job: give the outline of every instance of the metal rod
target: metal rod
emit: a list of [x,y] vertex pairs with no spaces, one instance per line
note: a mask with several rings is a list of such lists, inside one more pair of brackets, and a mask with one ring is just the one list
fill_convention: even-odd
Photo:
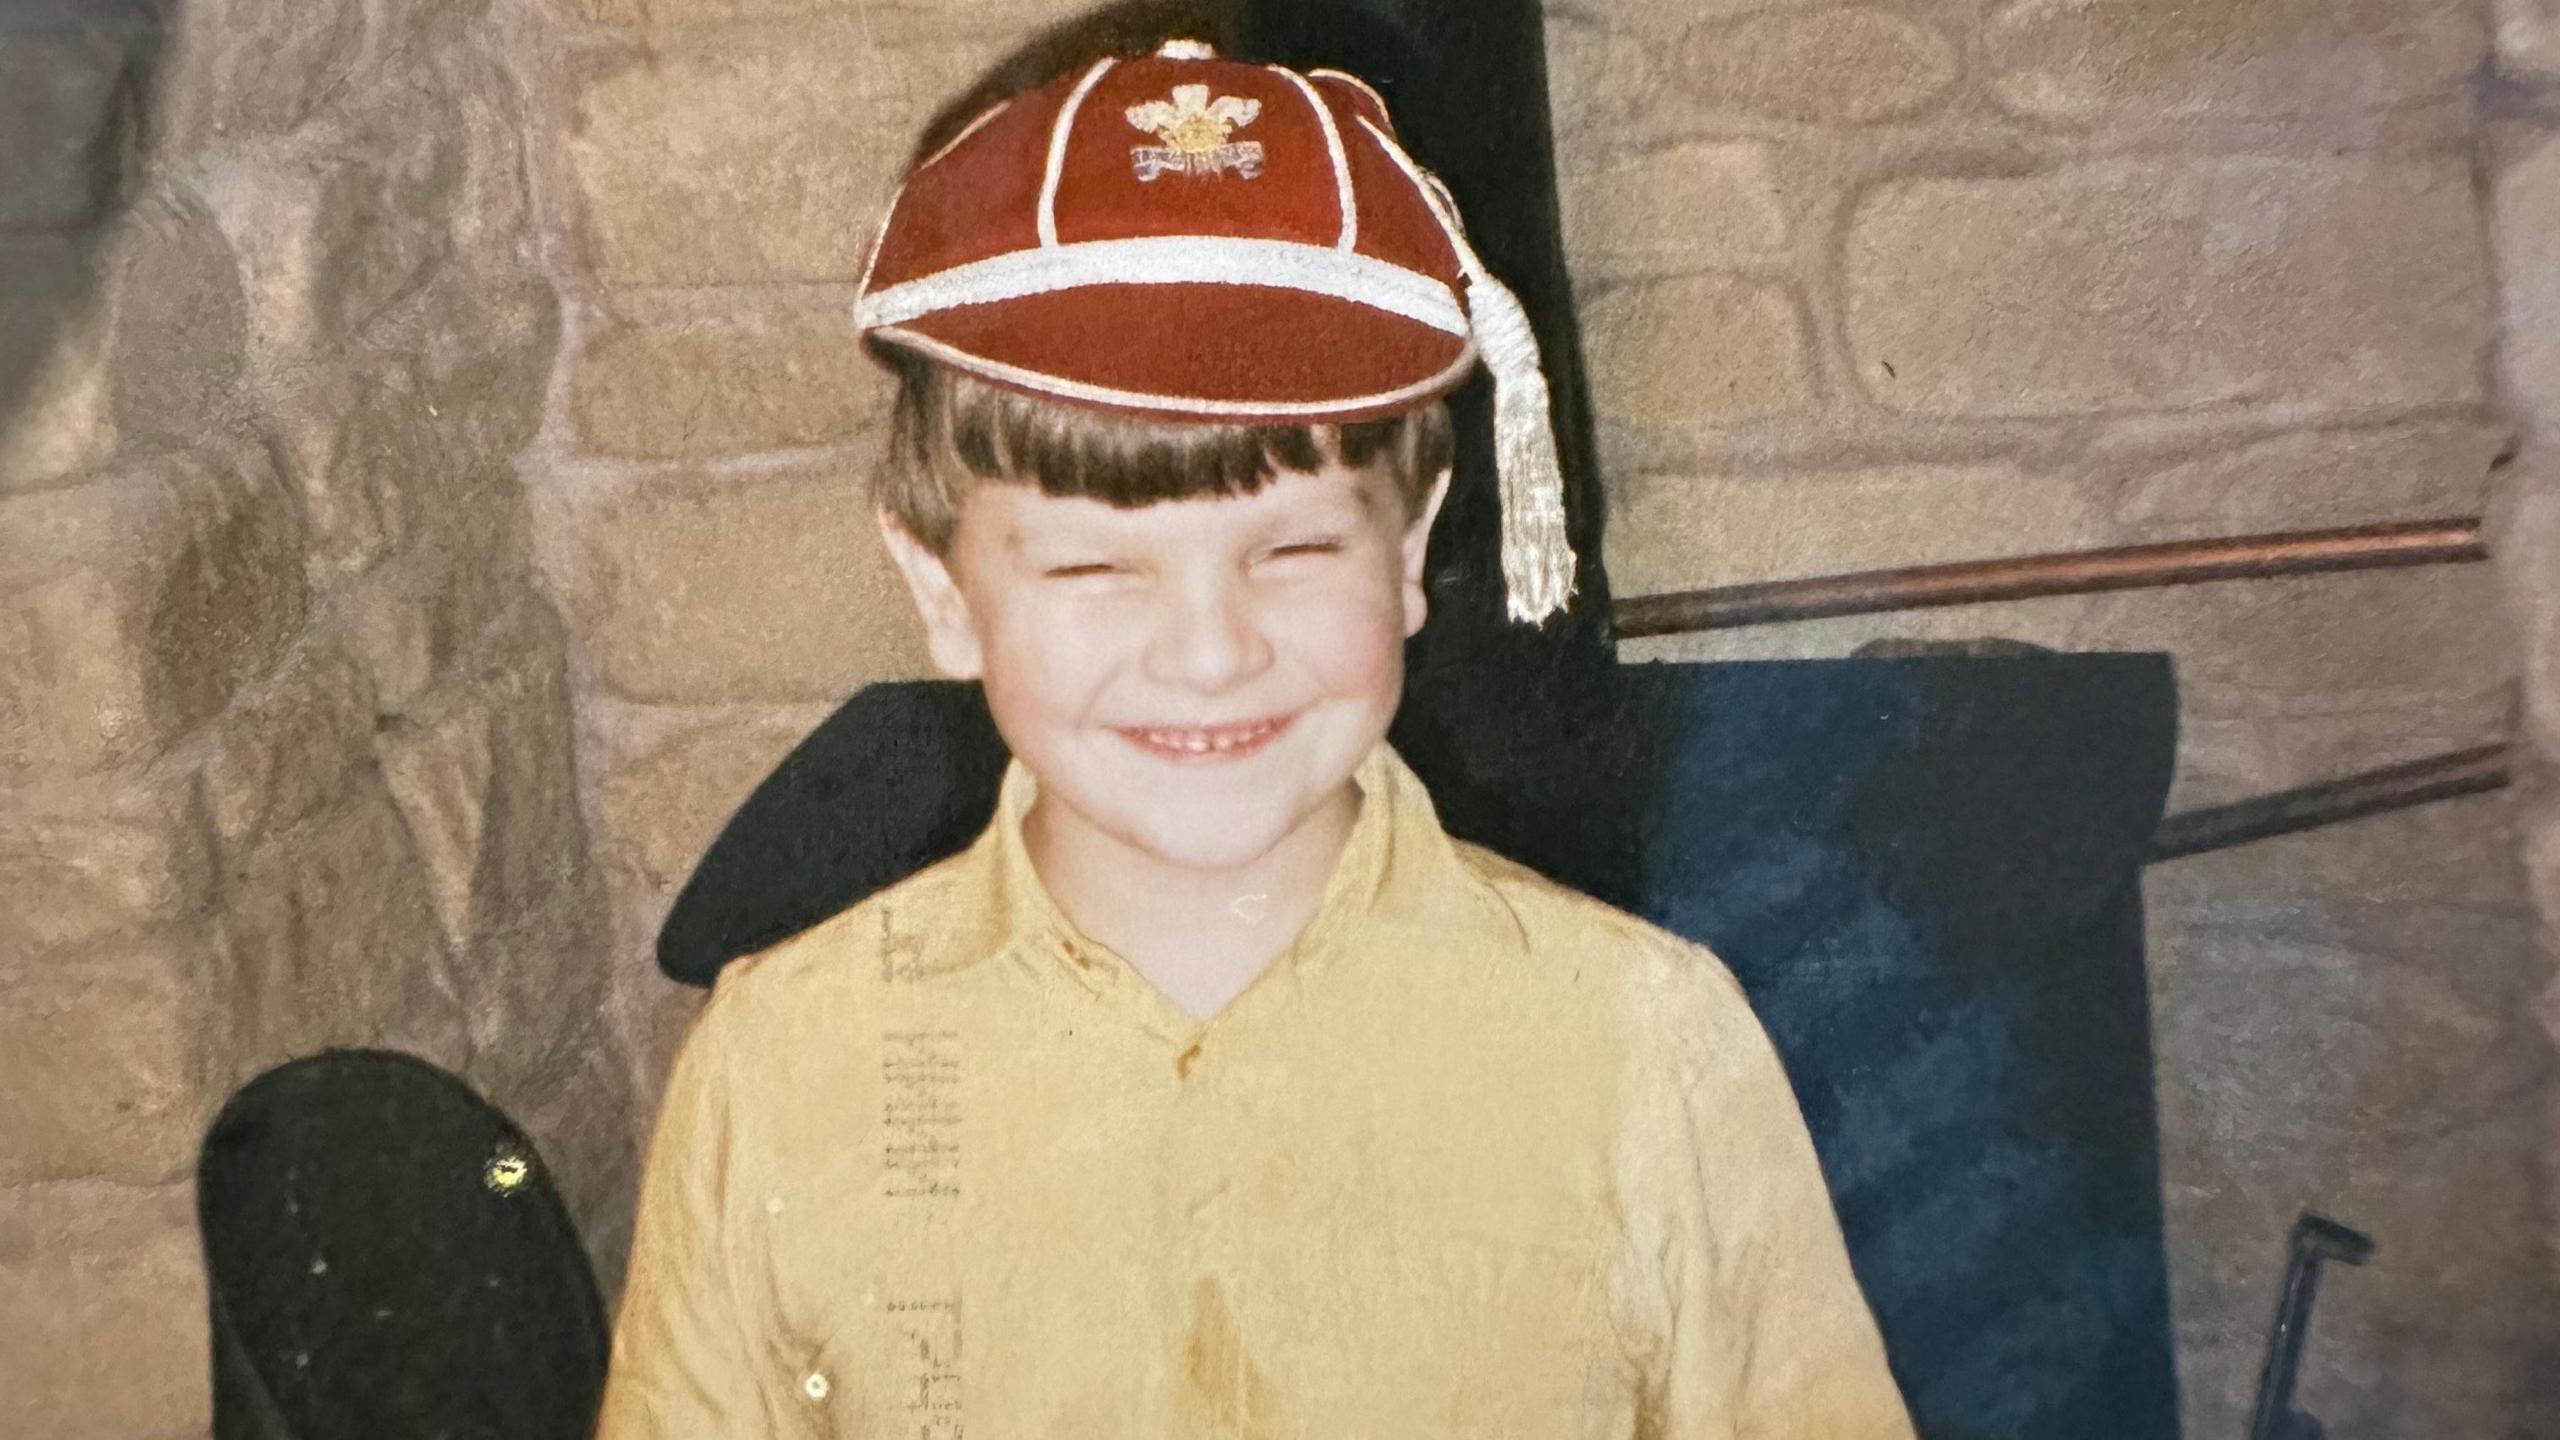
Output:
[[2246,800],[2169,816],[2156,829],[2150,861],[2155,862],[2221,849],[2272,836],[2309,830],[2361,817],[2504,788],[2511,783],[2510,754],[2506,745],[2490,745],[2436,756]]
[[2144,545],[1761,582],[1617,599],[1612,627],[1619,638],[1685,633],[1844,615],[2230,580],[2475,561],[2487,558],[2478,516]]

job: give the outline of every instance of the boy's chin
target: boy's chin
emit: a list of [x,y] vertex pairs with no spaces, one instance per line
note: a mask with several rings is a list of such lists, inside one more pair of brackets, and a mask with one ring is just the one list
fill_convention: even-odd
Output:
[[1249,866],[1273,853],[1295,829],[1273,817],[1238,817],[1231,814],[1224,817],[1161,819],[1140,825],[1127,841],[1168,867],[1211,874],[1232,872]]

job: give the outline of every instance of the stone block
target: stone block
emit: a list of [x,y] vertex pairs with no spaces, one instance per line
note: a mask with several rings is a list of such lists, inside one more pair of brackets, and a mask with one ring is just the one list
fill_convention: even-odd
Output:
[[2218,121],[2265,118],[2348,118],[2454,92],[2466,85],[2485,54],[2488,37],[2470,7],[2391,0],[2251,0],[2201,6],[2173,0],[2024,0],[1997,14],[1984,35],[1991,93],[2005,109],[2035,119],[2077,127],[2128,121]]
[[[431,432],[440,450],[466,465],[505,464],[534,437],[541,425],[560,338],[558,295],[547,278],[529,271],[510,273],[450,269],[440,272],[419,297],[424,311],[408,329],[383,338],[384,346],[419,357],[419,389],[428,400]],[[512,509],[516,487],[507,486],[507,501]]]
[[689,458],[838,444],[859,438],[884,421],[892,385],[889,374],[863,354],[848,314],[828,312],[784,319],[709,318],[670,323],[613,325],[596,332],[579,357],[571,382],[571,413],[583,448],[598,454],[648,459]]
[[0,236],[0,494],[39,487],[106,463],[116,444],[107,359],[112,350],[110,317],[102,300],[89,239],[64,235]]
[[363,672],[342,646],[320,639],[302,646],[268,685],[222,720],[213,738],[202,774],[206,810],[223,844],[236,850],[291,827],[328,806],[343,792],[351,769],[372,759],[374,712]]
[[2532,426],[2550,436],[2560,436],[2560,134],[2546,134],[2521,147],[2498,168],[2491,186],[2493,233],[2503,280],[2504,329],[2502,355],[2506,396]]
[[1904,13],[1873,6],[1763,5],[1727,0],[1711,5],[1548,6],[1546,17],[1550,99],[1561,142],[1589,135],[1605,148],[1641,150],[1730,121],[1841,125],[1883,123],[1915,116],[1948,92],[1958,75],[1957,53],[1945,37]]
[[442,964],[445,942],[419,857],[385,788],[360,773],[333,808],[287,834],[224,856],[229,872],[224,915],[231,953],[217,1009],[229,1019],[238,1072],[243,1076],[327,1046],[373,1044],[395,1012],[417,967]]
[[239,156],[205,168],[200,191],[240,259],[251,338],[261,351],[287,366],[339,350],[416,293],[453,256],[456,219],[469,211],[465,150],[453,99],[413,86],[402,104],[314,135],[278,155]]
[[1760,11],[1727,24],[1694,28],[1664,54],[1668,80],[1704,97],[1715,110],[1756,118],[1819,124],[1870,124],[1913,116],[1949,90],[1959,74],[1957,51],[1943,35],[1905,14],[1875,5]]
[[0,693],[0,768],[94,769],[147,757],[223,709],[238,686],[270,669],[305,615],[297,526],[273,477],[254,453],[167,456],[91,484],[0,501],[0,668],[23,681]]
[[1802,411],[1816,403],[1810,361],[1794,295],[1785,284],[1718,275],[1630,283],[1603,291],[1583,306],[1583,331],[1595,405],[1602,424],[1684,432]]
[[[533,191],[534,173],[551,169],[552,144],[547,85],[528,86],[522,69],[524,41],[507,39],[504,26],[516,21],[492,0],[466,0],[452,5],[413,7],[411,14],[418,33],[405,43],[416,58],[401,62],[431,67],[441,84],[433,106],[397,123],[445,125],[458,143],[455,159],[463,175],[463,214],[452,235],[458,267],[487,277],[540,268],[538,236],[547,232],[549,220],[537,212]],[[535,24],[530,8],[520,18]]]
[[910,601],[882,549],[870,506],[849,476],[803,475],[715,477],[635,487],[585,506],[554,504],[540,514],[546,569],[599,684],[619,697],[646,702],[703,704],[840,698],[866,682],[931,674]]
[[191,0],[171,13],[156,124],[165,144],[179,153],[192,153],[294,131],[334,104],[366,95],[367,63],[374,58],[383,22],[379,7],[347,0]]
[[1904,412],[1950,415],[2062,415],[2244,404],[2328,412],[2457,403],[2479,398],[2480,359],[2492,337],[2485,255],[2467,166],[2456,160],[2246,158],[2112,161],[2011,178],[1930,178],[1891,182],[1862,197],[1847,241],[1848,333],[1861,378],[1878,401]]
[[488,624],[508,596],[525,588],[512,577],[492,574],[489,564],[456,563],[437,551],[423,549],[400,556],[348,584],[338,595],[338,614],[345,623],[345,646],[363,668],[377,716],[394,718],[411,712],[447,674],[463,647]]
[[222,1090],[209,1017],[212,959],[203,940],[170,932],[75,953],[58,951],[0,977],[0,1185],[90,1177],[154,1184],[187,1173]]
[[0,230],[71,228],[90,222],[117,192],[130,141],[137,80],[133,39],[114,27],[85,26],[34,31],[0,31],[0,124],[0,173],[12,178],[0,191]]
[[2487,501],[2491,464],[2508,438],[2505,429],[2484,419],[2292,432],[2250,439],[2182,446],[2163,454],[2147,454],[2137,447],[2092,456],[2091,477],[2104,487],[2121,544],[2296,529],[2325,528],[2481,514]]
[[2513,686],[2518,657],[2499,615],[2495,576],[2483,565],[2372,571],[2148,591],[2162,636],[2158,647],[2176,652],[2190,709],[2197,714],[2280,713],[2288,706],[2344,712],[2439,704]]
[[211,217],[174,188],[158,187],[126,208],[111,227],[74,236],[0,238],[0,403],[15,410],[0,422],[0,490],[32,488],[105,463],[117,445],[192,447],[232,431],[244,411],[237,377],[244,332],[244,307],[236,261]]
[[1769,145],[1743,142],[1690,141],[1666,147],[1595,155],[1583,164],[1559,168],[1565,245],[1577,274],[1617,277],[1670,274],[1699,269],[1767,266],[1786,259],[1788,233],[1778,170]]
[[794,42],[786,46],[734,46],[661,55],[650,61],[597,62],[581,80],[565,152],[584,255],[595,273],[610,286],[857,280],[873,225],[892,191],[910,132],[903,120],[915,81],[893,60],[860,50]]
[[588,863],[589,850],[580,813],[560,638],[543,608],[529,598],[519,612],[530,624],[477,657],[468,679],[384,729],[377,740],[383,775],[416,846],[444,934],[456,954],[477,955],[488,925],[548,902],[560,876]]
[[239,261],[211,213],[175,188],[154,190],[127,208],[107,249],[114,318],[113,347],[108,360],[118,434],[123,443],[154,442],[174,447],[194,446],[231,429],[245,412],[238,376],[248,331]]
[[2500,71],[2531,80],[2560,77],[2560,0],[2494,0],[2496,61]]
[[270,424],[282,471],[300,499],[308,527],[307,565],[309,582],[318,589],[343,585],[410,544],[418,524],[420,473],[438,461],[430,399],[420,393],[413,371],[397,362],[386,362],[346,372],[321,383],[312,393],[279,403]]
[[208,1433],[210,1422],[208,1306],[191,1184],[141,1189],[91,1182],[0,1190],[0,1359],[0,1390],[11,1396],[12,1431],[49,1440],[165,1440]]
[[[1916,465],[1855,471],[1701,476],[1640,473],[1623,482],[1610,499],[1608,566],[1613,590],[1630,595],[2087,547],[2105,542],[2108,523],[2096,496],[2065,478],[2004,465]],[[2001,523],[1992,535],[1945,525],[1949,515],[1998,515]]]
[[34,957],[44,952],[173,925],[203,910],[212,894],[211,858],[189,774],[156,770],[87,780],[12,787],[0,807],[0,953]]
[[809,731],[806,725],[739,717],[684,729],[606,767],[597,787],[596,802],[601,838],[618,853],[632,855],[648,878],[671,899],[735,809]]

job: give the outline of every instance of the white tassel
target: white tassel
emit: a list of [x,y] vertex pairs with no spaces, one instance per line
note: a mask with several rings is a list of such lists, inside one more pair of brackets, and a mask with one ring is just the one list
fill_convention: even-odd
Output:
[[1469,274],[1468,306],[1482,357],[1493,378],[1497,474],[1501,509],[1501,552],[1509,615],[1535,625],[1566,606],[1574,590],[1576,559],[1569,542],[1559,454],[1552,429],[1550,397],[1533,328],[1517,297],[1469,254],[1464,256]]
[[1420,168],[1391,136],[1363,116],[1360,123],[1413,182],[1450,241],[1468,285],[1466,303],[1478,351],[1494,382],[1497,480],[1501,510],[1501,550],[1508,614],[1533,626],[1566,607],[1575,589],[1576,558],[1568,540],[1560,459],[1552,427],[1550,396],[1534,331],[1516,295],[1490,274],[1467,239],[1452,195],[1438,177]]
[[1418,183],[1453,247],[1468,284],[1467,306],[1479,353],[1494,382],[1497,479],[1501,511],[1501,555],[1509,616],[1535,626],[1566,606],[1575,590],[1576,558],[1568,539],[1560,458],[1552,428],[1550,396],[1533,327],[1517,296],[1490,273],[1467,239],[1452,195],[1437,176],[1424,171],[1373,126],[1372,131]]

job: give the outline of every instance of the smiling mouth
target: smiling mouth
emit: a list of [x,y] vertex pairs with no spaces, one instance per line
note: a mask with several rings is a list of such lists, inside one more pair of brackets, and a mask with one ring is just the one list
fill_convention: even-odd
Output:
[[1295,717],[1286,716],[1238,725],[1202,728],[1122,728],[1117,732],[1142,749],[1159,757],[1183,761],[1232,759],[1255,753],[1290,726]]

